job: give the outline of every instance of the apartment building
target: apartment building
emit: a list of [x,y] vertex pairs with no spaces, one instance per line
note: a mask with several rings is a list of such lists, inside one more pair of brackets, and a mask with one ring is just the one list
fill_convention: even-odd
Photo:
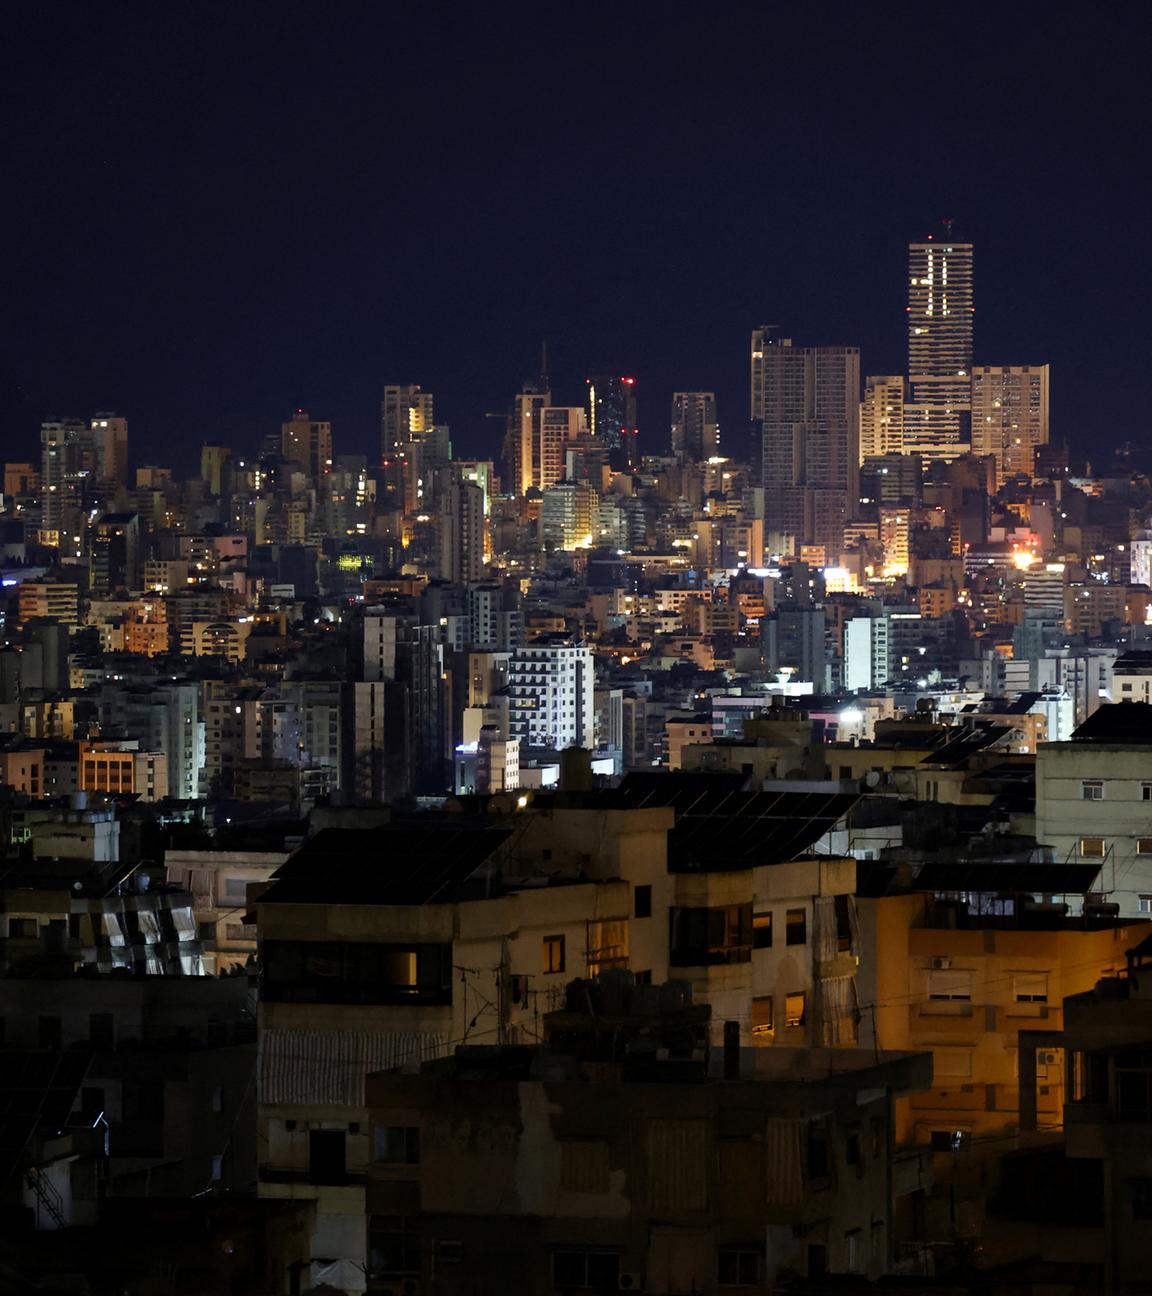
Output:
[[1142,702],[1126,702],[1099,707],[1066,742],[1039,744],[1036,760],[1036,838],[1061,860],[1093,865],[1099,871],[1089,889],[1100,901],[1117,906],[1120,915],[1129,919],[1152,915],[1152,705]]
[[[640,987],[576,984],[571,1012],[557,1012],[546,1022],[547,1048],[460,1049],[454,1057],[424,1064],[419,1075],[374,1074],[367,1083],[372,1155],[368,1173],[368,1286],[371,1291],[418,1291],[433,1273],[444,1296],[484,1291],[643,1291],[655,1293],[771,1290],[779,1275],[878,1274],[890,1267],[898,1202],[923,1181],[893,1144],[894,1099],[929,1082],[927,1057],[846,1050],[710,1051],[700,1046],[692,1002],[676,1007],[675,985]],[[635,1001],[648,997],[649,1022]]]

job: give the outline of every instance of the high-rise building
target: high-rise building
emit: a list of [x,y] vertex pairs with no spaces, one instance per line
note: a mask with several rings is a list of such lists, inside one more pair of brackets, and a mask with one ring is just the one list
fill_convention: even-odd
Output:
[[89,424],[95,449],[97,481],[106,485],[126,485],[128,469],[128,420],[110,413],[97,413]]
[[509,666],[510,736],[520,739],[521,748],[546,748],[559,751],[574,745],[592,749],[595,741],[594,670],[591,648],[562,634],[539,637],[515,649]]
[[999,366],[982,365],[972,368],[972,452],[977,455],[990,455],[995,459],[997,486],[1017,474],[1033,475],[1036,448],[1049,442],[1049,365]]
[[565,479],[566,449],[586,432],[586,420],[585,411],[579,407],[550,406],[540,410],[538,444],[534,460],[534,485],[542,491]]
[[682,462],[700,463],[719,453],[719,430],[715,392],[675,392],[672,397],[671,420],[671,439],[672,451]]
[[801,545],[823,546],[828,560],[840,551],[844,523],[857,499],[859,459],[859,349],[854,347],[796,347],[790,339],[775,337],[770,326],[753,330],[751,352],[751,413],[760,435],[760,478],[764,492],[765,541],[769,546],[798,552]]
[[859,454],[861,465],[866,458],[904,453],[904,437],[905,380],[901,375],[867,376],[860,412]]
[[97,473],[97,456],[95,436],[90,426],[83,419],[48,420],[41,425],[42,479],[43,500],[42,523],[46,531],[60,531],[62,526],[74,521],[83,505],[84,489],[95,484]]
[[140,589],[140,531],[138,514],[134,513],[106,513],[100,517],[90,531],[90,589],[108,594],[119,590],[134,591]]
[[521,496],[534,486],[539,487],[538,466],[541,415],[543,410],[551,405],[551,393],[542,382],[527,382],[515,398],[508,422],[504,447],[505,469],[509,492]]
[[973,244],[953,241],[948,224],[939,242],[932,236],[909,245],[908,281],[908,400],[905,409],[904,448],[923,454],[924,460],[951,459],[967,452],[970,441],[974,311],[973,294]]
[[225,466],[232,457],[232,449],[226,446],[214,443],[204,443],[201,450],[201,476],[206,485],[209,494],[218,498],[223,492],[225,476]]
[[464,480],[457,476],[448,476],[440,497],[438,514],[440,547],[439,575],[441,579],[458,583],[476,582],[483,579],[485,560],[485,521],[483,489],[475,482]]
[[433,394],[414,384],[386,385],[382,402],[382,466],[384,470],[381,481],[386,499],[379,501],[383,506],[403,510],[406,485],[406,466],[411,444],[434,427],[434,408]]
[[304,409],[297,409],[289,421],[285,422],[281,427],[280,453],[284,459],[302,466],[313,481],[318,483],[331,473],[333,462],[331,423],[313,420]]
[[588,393],[587,423],[591,434],[602,441],[607,448],[614,467],[620,468],[636,462],[636,383],[633,377],[598,374],[587,379]]

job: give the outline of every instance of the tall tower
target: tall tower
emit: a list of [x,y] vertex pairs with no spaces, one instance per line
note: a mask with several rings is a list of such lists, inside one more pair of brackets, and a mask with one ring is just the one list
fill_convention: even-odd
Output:
[[794,551],[804,544],[824,546],[826,561],[832,561],[843,545],[843,526],[858,495],[859,447],[859,349],[854,347],[795,347],[790,339],[774,337],[774,330],[768,327],[753,330],[751,352],[752,414],[760,433],[760,479],[764,487],[765,540],[773,546],[788,544]]
[[384,488],[392,507],[403,509],[404,503],[407,460],[411,443],[431,430],[434,425],[432,393],[423,391],[419,385],[411,384],[386,385],[382,405],[382,463],[385,470],[383,477]]
[[91,420],[90,427],[95,447],[97,478],[103,485],[126,485],[128,468],[128,420],[111,413],[99,413]]
[[991,455],[996,460],[996,487],[1017,474],[1033,475],[1035,468],[1035,449],[1049,442],[1049,365],[991,366],[974,366],[972,377],[972,452],[977,455]]
[[973,287],[973,244],[953,241],[950,221],[945,223],[940,239],[931,235],[924,241],[909,244],[908,283],[908,402],[905,409],[905,450],[922,454],[924,461],[953,459],[969,450],[971,430],[971,380],[974,316]]
[[84,492],[96,482],[99,467],[96,439],[97,431],[81,419],[48,420],[41,425],[42,483],[43,498],[42,523],[46,530],[59,531],[63,527],[75,527],[84,503]]
[[675,392],[672,397],[671,420],[671,433],[672,451],[683,463],[702,463],[719,452],[719,430],[715,392]]
[[592,435],[599,439],[608,450],[613,467],[620,468],[635,462],[636,412],[636,383],[633,377],[598,374],[586,379],[588,394],[588,427]]

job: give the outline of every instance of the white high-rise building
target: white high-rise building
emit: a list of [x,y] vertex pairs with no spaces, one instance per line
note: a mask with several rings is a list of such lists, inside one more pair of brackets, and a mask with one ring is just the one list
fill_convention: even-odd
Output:
[[509,663],[510,735],[520,739],[521,748],[544,748],[559,751],[572,746],[594,749],[595,739],[594,669],[591,648],[565,635],[540,636],[516,649]]

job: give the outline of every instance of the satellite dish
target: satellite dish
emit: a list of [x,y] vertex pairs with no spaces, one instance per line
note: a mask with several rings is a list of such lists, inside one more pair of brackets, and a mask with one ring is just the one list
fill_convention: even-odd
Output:
[[878,771],[872,770],[866,773],[864,777],[865,785],[869,788],[876,788],[880,782],[880,775]]

